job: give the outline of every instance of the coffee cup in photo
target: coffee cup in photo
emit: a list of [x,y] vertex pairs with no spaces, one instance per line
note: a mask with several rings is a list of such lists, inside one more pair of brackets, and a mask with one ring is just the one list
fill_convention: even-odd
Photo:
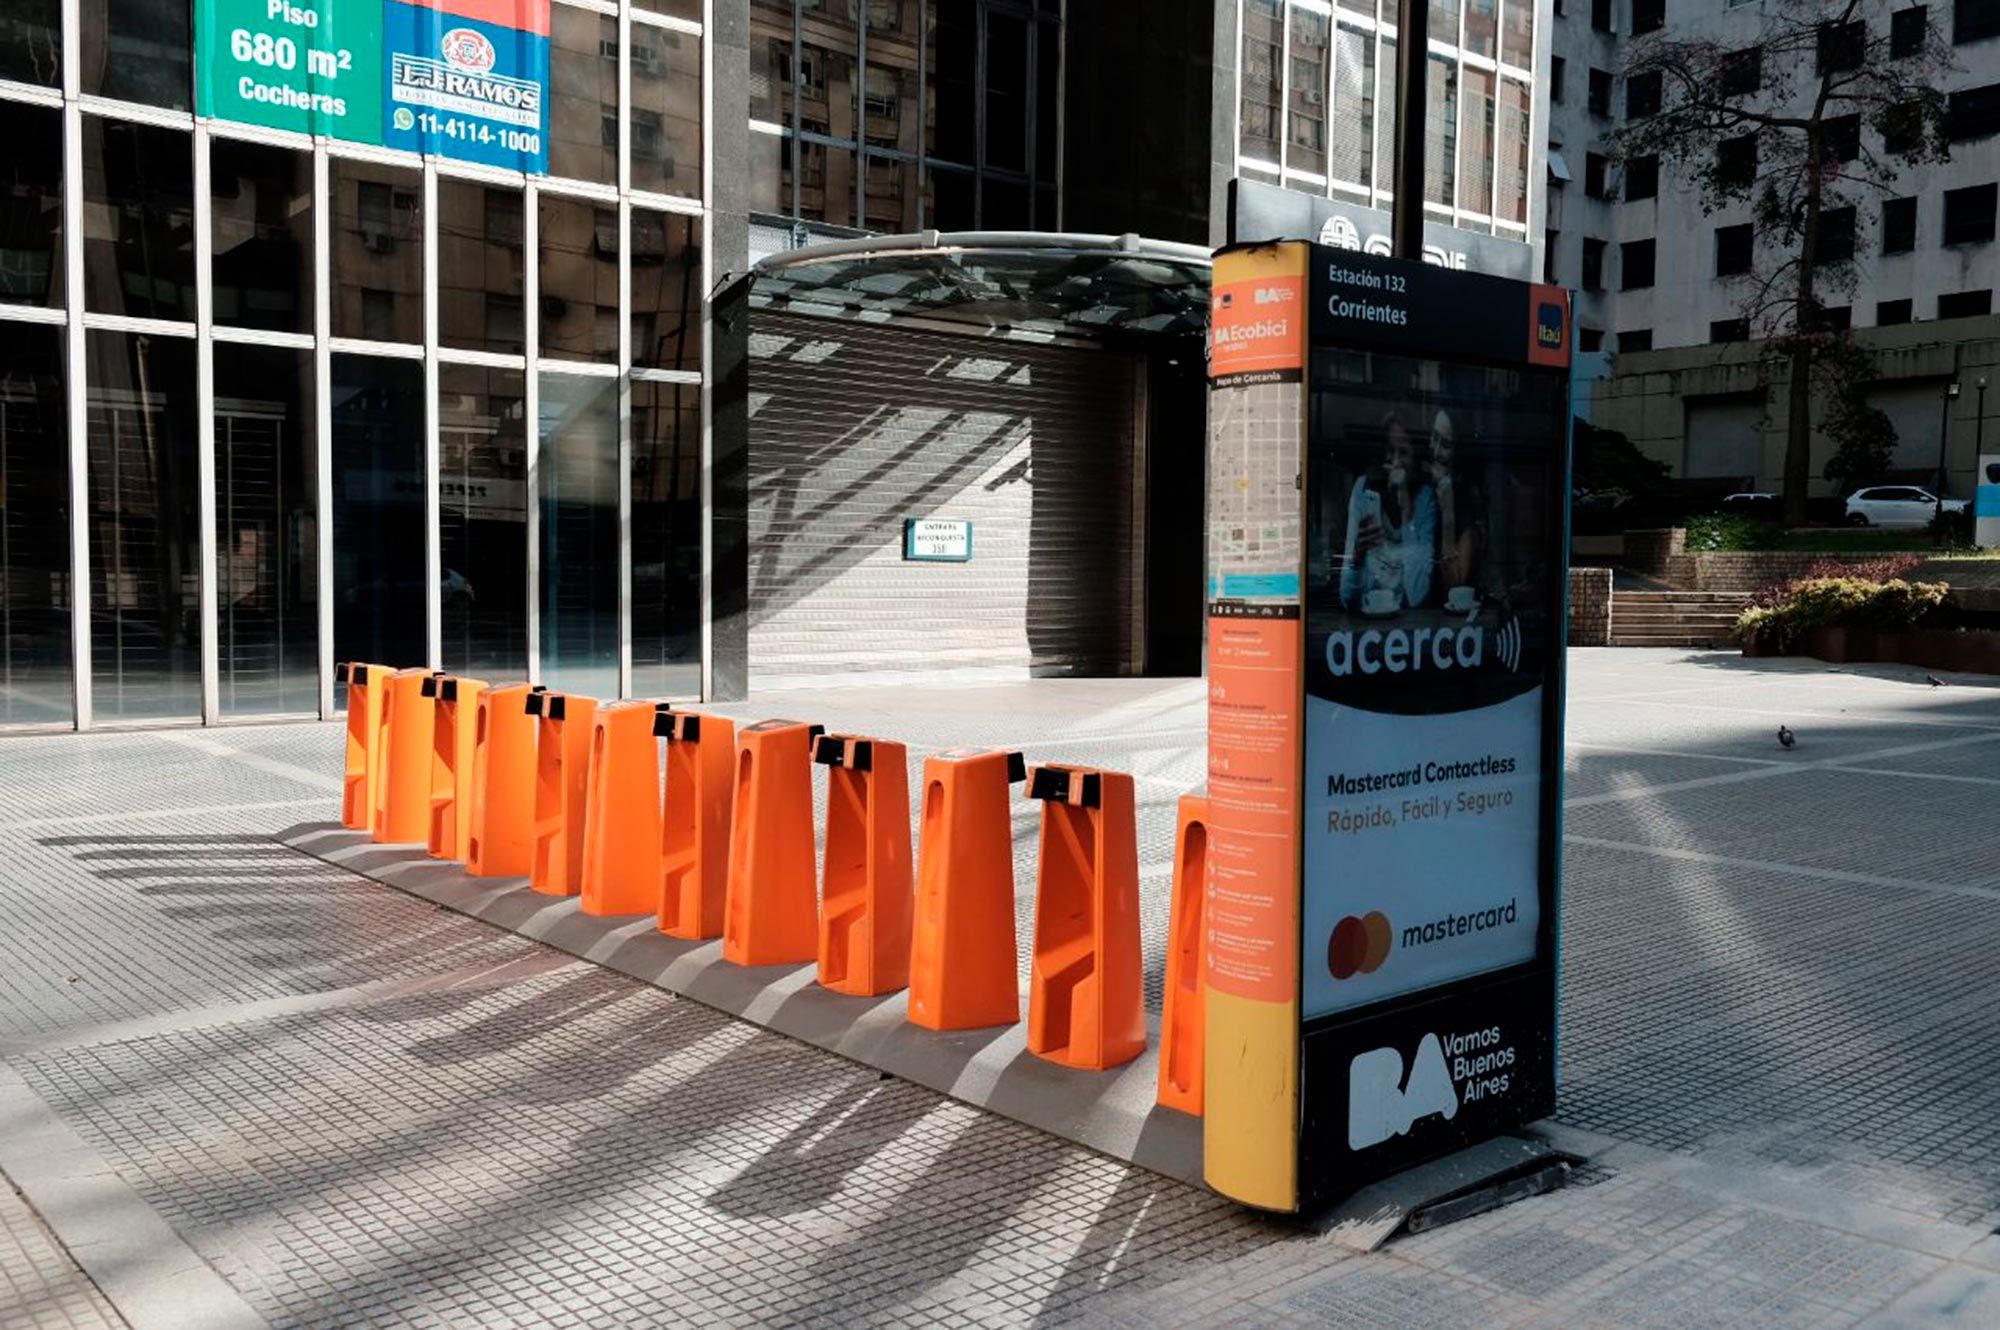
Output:
[[1447,608],[1455,610],[1467,610],[1473,608],[1479,601],[1474,587],[1470,585],[1459,585],[1449,589],[1445,603]]

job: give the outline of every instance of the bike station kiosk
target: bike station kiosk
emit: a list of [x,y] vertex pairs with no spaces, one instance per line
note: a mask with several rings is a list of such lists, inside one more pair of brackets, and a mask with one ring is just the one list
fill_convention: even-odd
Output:
[[1566,600],[1570,311],[1564,290],[1298,242],[1227,248],[1215,258],[1211,310],[1207,566],[1209,713],[1205,1178],[1218,1192],[1281,1212],[1315,1207],[1378,1179],[1545,1117],[1555,1106],[1556,970]]

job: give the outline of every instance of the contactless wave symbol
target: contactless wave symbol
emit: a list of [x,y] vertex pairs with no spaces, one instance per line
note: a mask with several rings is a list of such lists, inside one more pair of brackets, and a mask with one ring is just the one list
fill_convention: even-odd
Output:
[[1497,632],[1495,638],[1496,656],[1509,671],[1518,670],[1521,657],[1523,637],[1518,618],[1511,617]]

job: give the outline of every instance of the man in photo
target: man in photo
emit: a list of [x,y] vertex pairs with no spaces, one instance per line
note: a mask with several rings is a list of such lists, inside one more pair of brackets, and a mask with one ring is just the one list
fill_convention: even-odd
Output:
[[1343,607],[1381,614],[1423,604],[1429,595],[1436,558],[1438,511],[1435,488],[1423,478],[1416,439],[1402,411],[1393,410],[1383,417],[1384,463],[1363,473],[1355,482],[1349,496],[1340,592]]

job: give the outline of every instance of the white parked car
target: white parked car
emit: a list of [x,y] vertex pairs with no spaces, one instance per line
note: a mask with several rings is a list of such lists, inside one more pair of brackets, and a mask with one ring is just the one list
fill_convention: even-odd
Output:
[[[1900,527],[1926,527],[1939,509],[1939,501],[1933,493],[1925,489],[1911,486],[1877,486],[1858,490],[1847,498],[1845,510],[1847,523],[1854,526]],[[1946,498],[1942,502],[1943,511],[1954,513],[1965,511],[1967,500]]]

